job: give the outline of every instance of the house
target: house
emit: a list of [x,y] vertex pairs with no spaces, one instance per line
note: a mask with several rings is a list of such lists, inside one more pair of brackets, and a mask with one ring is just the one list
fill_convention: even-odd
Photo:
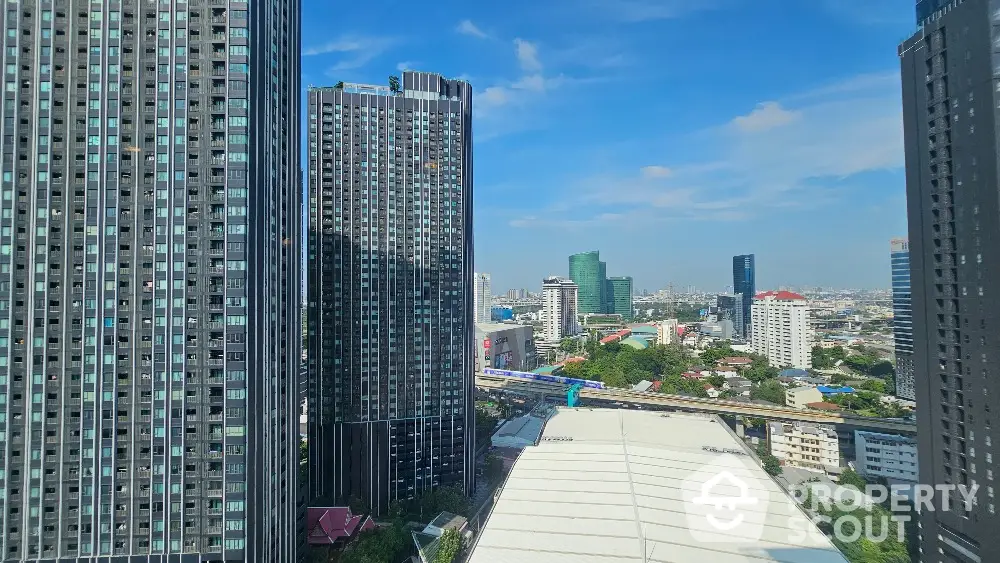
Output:
[[719,390],[710,384],[704,383],[704,388],[709,398],[718,398],[721,394]]
[[786,390],[785,393],[786,406],[793,408],[804,409],[806,404],[810,403],[821,402],[823,399],[823,394],[815,387],[803,386],[801,387],[793,387]]
[[683,378],[692,379],[700,379],[706,377],[700,372],[688,371],[681,374]]
[[841,406],[836,404],[823,401],[820,402],[806,403],[805,407],[812,409],[820,410],[829,411],[833,412],[842,410]]
[[349,507],[311,507],[307,509],[306,519],[307,541],[310,545],[341,545],[345,544],[362,532],[375,529],[375,523],[370,516],[353,515]]
[[719,366],[727,366],[737,368],[742,368],[751,365],[753,361],[750,357],[736,356],[738,357],[728,357],[717,360],[716,364]]

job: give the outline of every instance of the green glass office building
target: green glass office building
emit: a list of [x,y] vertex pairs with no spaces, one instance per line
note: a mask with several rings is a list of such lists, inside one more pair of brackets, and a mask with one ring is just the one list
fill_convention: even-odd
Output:
[[569,278],[578,285],[578,313],[605,313],[606,273],[606,264],[600,261],[599,251],[590,251],[569,256]]
[[626,321],[630,321],[634,319],[633,310],[633,277],[625,276],[623,277],[614,277],[608,278],[606,285],[606,312],[621,315],[622,319]]

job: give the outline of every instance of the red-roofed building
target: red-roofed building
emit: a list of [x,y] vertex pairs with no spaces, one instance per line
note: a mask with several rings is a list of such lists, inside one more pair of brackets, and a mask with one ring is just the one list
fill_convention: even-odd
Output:
[[717,360],[716,364],[720,366],[727,366],[739,368],[752,364],[753,360],[748,357],[728,357]]
[[628,329],[624,329],[605,337],[600,340],[600,344],[606,344],[614,342],[618,342],[631,335],[632,330]]
[[704,377],[703,373],[690,371],[681,374],[683,378],[693,379],[700,379]]
[[651,389],[655,391],[659,391],[662,386],[662,381],[658,380],[657,381],[653,381],[652,384]]
[[374,529],[375,523],[370,516],[353,515],[349,507],[316,507],[307,509],[306,521],[307,542],[312,545],[330,545],[347,542],[361,532]]

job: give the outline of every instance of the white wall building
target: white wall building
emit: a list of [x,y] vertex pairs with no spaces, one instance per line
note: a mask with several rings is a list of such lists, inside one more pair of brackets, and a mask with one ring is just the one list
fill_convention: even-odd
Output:
[[489,323],[493,320],[491,314],[492,306],[491,279],[490,274],[484,273],[474,273],[474,323]]
[[868,478],[885,477],[891,484],[898,483],[918,483],[917,444],[914,438],[909,437],[858,430],[855,434],[856,457],[855,462],[857,472],[862,476]]
[[769,435],[772,454],[784,465],[820,472],[831,470],[840,467],[840,453],[837,433],[831,426],[802,423],[769,422]]
[[808,386],[794,387],[787,389],[785,393],[786,397],[786,406],[801,409],[807,409],[806,405],[810,403],[814,403],[823,401],[823,395],[816,387]]
[[556,342],[567,336],[578,333],[578,286],[571,279],[554,276],[543,279],[543,311],[544,323],[543,338],[550,342]]
[[680,341],[677,332],[679,323],[677,319],[669,319],[661,321],[656,325],[657,329],[657,343],[661,345],[668,345]]
[[809,312],[807,302],[803,296],[787,291],[769,291],[756,295],[751,308],[751,341],[754,352],[767,357],[773,367],[791,367],[805,369],[811,368],[811,330],[809,324]]

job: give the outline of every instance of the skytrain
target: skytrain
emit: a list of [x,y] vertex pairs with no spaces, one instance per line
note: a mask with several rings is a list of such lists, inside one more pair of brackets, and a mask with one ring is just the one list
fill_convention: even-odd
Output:
[[526,372],[494,369],[486,367],[483,371],[484,375],[503,377],[509,377],[570,385],[580,385],[587,388],[606,389],[604,382],[586,380],[582,379]]

